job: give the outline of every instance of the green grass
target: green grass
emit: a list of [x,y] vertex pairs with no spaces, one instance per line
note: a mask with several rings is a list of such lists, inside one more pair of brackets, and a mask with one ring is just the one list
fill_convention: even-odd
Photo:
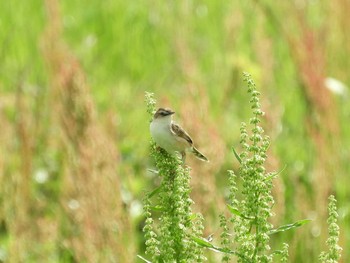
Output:
[[[144,109],[144,94],[146,90],[155,93],[159,106],[171,106],[176,112],[176,120],[186,128],[212,162],[208,167],[189,159],[194,175],[191,186],[194,202],[193,211],[203,213],[205,226],[204,235],[220,236],[219,215],[224,211],[228,188],[227,169],[232,169],[232,145],[239,152],[239,125],[249,117],[250,112],[241,75],[243,71],[251,72],[263,96],[261,100],[262,108],[266,113],[262,124],[271,140],[268,167],[269,172],[287,166],[274,184],[274,225],[283,225],[304,218],[313,218],[312,223],[282,235],[276,233],[275,244],[289,243],[290,262],[316,262],[321,250],[326,250],[328,196],[333,193],[338,199],[340,235],[340,245],[344,248],[341,259],[346,263],[350,257],[345,245],[350,243],[349,198],[349,156],[350,132],[347,125],[350,114],[349,97],[322,92],[323,88],[317,81],[322,77],[335,77],[349,86],[350,48],[343,44],[349,42],[349,20],[345,3],[319,2],[296,8],[292,2],[280,3],[269,1],[158,1],[65,1],[60,1],[62,32],[59,36],[79,63],[94,103],[95,119],[102,132],[95,136],[108,139],[118,152],[115,173],[119,180],[122,196],[121,211],[131,224],[128,230],[134,238],[125,245],[131,248],[129,260],[137,263],[136,255],[144,252],[142,226],[145,220],[137,207],[142,201],[144,191],[153,189],[160,183],[157,177],[147,172],[147,168],[153,167],[153,160],[149,156],[148,116]],[[71,174],[64,145],[68,144],[59,110],[62,105],[51,69],[52,64],[43,50],[48,41],[44,33],[53,16],[47,16],[47,10],[43,1],[29,0],[24,2],[16,0],[0,3],[0,124],[2,128],[0,146],[1,155],[0,166],[0,241],[0,248],[11,262],[17,251],[16,243],[19,239],[21,260],[28,262],[74,262],[82,253],[73,243],[76,233],[69,227],[64,200],[80,198],[69,194],[75,182],[67,179],[67,174]],[[104,218],[95,211],[115,211],[115,206],[106,205],[99,210],[91,203],[83,210],[96,216],[95,233],[105,228]],[[36,183],[32,176],[41,169],[48,171],[49,179],[42,184]],[[24,236],[16,227],[22,225],[34,230]],[[101,185],[94,193],[98,197],[105,196]],[[217,262],[216,256],[208,252],[209,262]],[[24,207],[28,214],[19,216],[20,208]],[[30,164],[28,174],[23,168],[26,162]],[[106,256],[110,252],[95,249]],[[309,29],[310,35],[304,34],[303,28]],[[101,173],[101,184],[107,182]],[[23,124],[24,134],[17,129]],[[25,189],[20,186],[24,177]],[[96,152],[97,159],[104,159]],[[325,100],[327,107],[321,106]]]

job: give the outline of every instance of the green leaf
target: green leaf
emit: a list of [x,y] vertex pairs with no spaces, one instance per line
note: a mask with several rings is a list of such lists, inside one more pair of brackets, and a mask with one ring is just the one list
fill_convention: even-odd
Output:
[[300,220],[294,223],[290,224],[283,225],[275,229],[270,230],[268,234],[270,235],[275,234],[281,232],[282,232],[295,228],[299,227],[305,224],[311,222],[309,221],[313,221],[309,219],[302,219],[304,220]]
[[282,255],[284,251],[282,250],[276,250],[272,252],[272,255]]
[[249,262],[249,260],[246,256],[235,251],[231,250],[227,248],[222,248],[215,246],[206,240],[206,239],[193,236],[191,236],[192,240],[196,242],[198,245],[211,250],[215,252],[218,252],[232,254],[236,255],[244,259],[248,262]]
[[203,238],[199,238],[194,236],[191,236],[192,240],[196,242],[197,244],[201,246],[212,250],[216,252],[219,252],[233,254],[238,254],[230,249],[217,247],[210,243],[210,242]]
[[146,170],[150,172],[158,175],[159,173],[159,171],[152,169],[149,168]]
[[232,148],[233,152],[236,158],[239,162],[241,165],[242,163],[242,161],[238,154],[232,146]]
[[136,256],[145,262],[150,263],[152,263],[152,262],[146,259],[140,255],[138,255]]
[[242,217],[242,218],[251,220],[255,218],[252,217],[248,217],[244,215],[236,208],[228,204],[227,205],[227,206],[232,214]]
[[191,222],[192,221],[196,219],[197,219],[197,214],[192,214],[190,217]]
[[159,211],[163,212],[166,211],[162,206],[158,205],[154,206],[150,206],[150,209],[154,211]]
[[148,194],[149,199],[150,198],[154,196],[155,194],[159,193],[162,189],[162,185],[161,185]]
[[286,164],[283,168],[283,169],[278,172],[273,172],[269,174],[269,176],[263,181],[268,181],[275,178],[277,175],[281,173],[286,169],[287,165]]

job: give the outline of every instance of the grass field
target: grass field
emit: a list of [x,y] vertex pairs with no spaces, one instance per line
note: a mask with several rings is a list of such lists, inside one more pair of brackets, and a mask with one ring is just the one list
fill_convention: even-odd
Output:
[[[285,233],[277,234],[271,241],[272,246],[289,243],[290,262],[317,262],[320,252],[326,249],[328,196],[334,194],[338,201],[340,244],[343,249],[340,262],[349,262],[350,226],[350,163],[350,102],[349,98],[350,34],[349,1],[272,1],[268,0],[232,1],[214,0],[152,1],[100,1],[15,0],[0,2],[0,203],[0,262],[142,262],[136,257],[145,253],[143,229],[145,219],[142,212],[142,202],[145,192],[156,188],[161,179],[146,169],[155,167],[150,154],[149,116],[146,111],[145,92],[153,92],[159,106],[168,106],[176,111],[175,119],[190,133],[200,150],[211,160],[207,165],[191,157],[186,157],[191,170],[192,211],[202,213],[204,220],[204,236],[213,235],[215,245],[221,233],[219,214],[228,213],[226,203],[228,196],[228,169],[237,170],[239,164],[232,153],[232,147],[240,150],[240,123],[250,118],[249,99],[243,81],[242,71],[251,72],[261,94],[261,104],[265,114],[262,125],[271,142],[268,153],[267,170],[284,171],[273,182],[274,214],[270,222],[277,226],[306,218],[313,220],[309,224]],[[208,250],[205,254],[209,262],[220,262],[222,255]]]

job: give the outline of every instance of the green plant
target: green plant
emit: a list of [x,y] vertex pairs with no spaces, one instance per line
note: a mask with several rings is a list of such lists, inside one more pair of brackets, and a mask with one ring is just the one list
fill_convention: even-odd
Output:
[[319,258],[319,261],[325,263],[337,263],[341,256],[341,252],[342,248],[338,245],[339,237],[339,227],[337,224],[337,220],[338,216],[336,204],[337,201],[333,195],[332,194],[329,198],[329,206],[328,204],[329,217],[327,221],[328,225],[329,225],[328,229],[329,237],[326,242],[329,248],[328,252],[322,252]]
[[[161,185],[155,190],[145,195],[144,203],[144,213],[146,220],[144,229],[146,241],[146,254],[151,257],[153,262],[201,262],[206,259],[203,255],[203,248],[196,243],[191,237],[193,236],[198,237],[202,235],[203,226],[202,223],[203,219],[200,214],[193,214],[191,210],[191,206],[193,202],[190,197],[190,168],[182,166],[181,157],[171,155],[159,147],[152,141],[151,144],[151,155],[154,159],[158,174],[162,179]],[[155,101],[152,93],[146,93],[147,111],[152,116],[155,111]],[[158,225],[155,221],[152,217],[152,210],[158,213]],[[157,204],[153,205],[151,199],[153,196],[157,197]]]
[[[233,149],[234,154],[239,162],[240,166],[237,177],[233,171],[228,171],[229,177],[229,188],[230,192],[228,208],[231,213],[231,217],[228,221],[222,214],[220,217],[221,226],[223,229],[221,236],[221,243],[223,247],[219,248],[204,240],[196,241],[204,246],[225,253],[221,261],[229,263],[230,255],[236,255],[239,262],[272,262],[273,256],[279,254],[282,262],[286,262],[288,258],[288,245],[284,244],[282,250],[276,250],[271,253],[270,242],[270,236],[276,233],[288,230],[303,225],[310,220],[304,220],[274,228],[268,220],[273,214],[271,210],[274,203],[274,200],[271,194],[272,186],[272,180],[279,174],[276,172],[267,172],[264,165],[267,157],[267,151],[270,144],[269,137],[264,135],[264,129],[259,125],[260,118],[264,113],[260,108],[259,97],[260,93],[256,90],[256,86],[251,77],[248,73],[244,73],[244,80],[247,84],[248,88],[248,92],[251,96],[250,102],[253,116],[250,120],[252,127],[250,136],[248,132],[246,123],[242,123],[240,130],[241,132],[240,142],[244,152],[239,154]],[[233,240],[229,240],[229,223],[232,224],[234,235]],[[242,187],[239,193],[237,183],[237,179],[242,180]]]
[[[203,227],[202,223],[203,219],[200,215],[194,216],[190,208],[192,201],[189,196],[190,190],[189,186],[190,170],[184,167],[179,156],[170,155],[151,142],[151,154],[154,158],[158,171],[156,171],[163,179],[159,187],[146,195],[144,202],[144,211],[146,222],[144,229],[146,240],[146,252],[154,262],[200,262],[204,260],[202,248],[206,248],[223,253],[222,262],[229,262],[232,256],[237,256],[237,262],[249,262],[253,263],[272,262],[275,255],[280,255],[280,262],[288,262],[288,244],[284,243],[281,250],[271,251],[270,238],[274,234],[302,226],[310,221],[306,219],[274,228],[268,219],[273,216],[272,209],[274,202],[271,192],[273,186],[272,181],[280,172],[266,172],[265,163],[270,142],[269,137],[264,135],[264,131],[260,124],[260,119],[264,112],[260,109],[259,94],[249,73],[244,73],[244,80],[247,84],[253,116],[249,122],[252,127],[249,133],[246,122],[241,124],[240,133],[240,141],[243,151],[239,154],[233,149],[234,154],[240,164],[237,176],[233,170],[228,170],[229,188],[229,202],[227,206],[231,214],[230,219],[220,214],[221,240],[221,247],[216,246],[206,239],[201,238]],[[323,252],[320,256],[321,262],[334,263],[340,258],[341,248],[337,245],[339,233],[339,228],[337,224],[336,199],[331,195],[329,207],[329,238],[327,242],[329,249],[329,253]],[[146,93],[148,113],[152,115],[155,110],[155,101],[152,94]],[[155,225],[151,210],[155,210],[160,213],[158,231],[154,230]],[[151,198],[156,195],[158,199],[157,205],[152,206]],[[232,239],[230,229],[234,232]],[[147,262],[151,261],[138,256]]]

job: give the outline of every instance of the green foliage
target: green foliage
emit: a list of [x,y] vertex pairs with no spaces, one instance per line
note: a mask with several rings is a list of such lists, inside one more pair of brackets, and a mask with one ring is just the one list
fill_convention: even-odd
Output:
[[285,243],[283,244],[283,248],[281,252],[281,263],[285,263],[288,262],[289,255],[288,251],[289,245]]
[[300,220],[296,222],[289,224],[283,225],[275,229],[271,229],[269,232],[269,236],[270,235],[282,232],[296,228],[301,226],[310,222],[312,220],[306,219],[302,220]]
[[[350,147],[349,113],[350,45],[343,45],[349,42],[350,31],[347,1],[302,1],[245,1],[204,0],[182,1],[127,1],[117,0],[107,1],[29,0],[25,1],[13,0],[0,2],[0,124],[2,128],[0,144],[0,210],[1,232],[0,260],[6,262],[65,262],[82,261],[79,254],[87,254],[92,261],[106,253],[102,247],[110,246],[119,258],[120,252],[127,252],[129,261],[140,261],[133,255],[145,252],[144,235],[140,229],[144,219],[140,206],[145,189],[154,189],[149,195],[152,232],[159,236],[158,217],[164,210],[158,199],[162,189],[161,176],[143,172],[149,167],[149,146],[148,117],[142,107],[145,89],[154,92],[161,103],[175,108],[185,122],[204,129],[208,137],[191,133],[210,156],[220,156],[220,163],[212,161],[207,167],[193,167],[196,177],[193,183],[192,199],[196,201],[196,210],[205,213],[207,233],[215,233],[219,227],[217,207],[225,207],[223,195],[230,200],[241,200],[242,194],[230,190],[242,185],[237,162],[232,166],[232,156],[223,151],[239,144],[239,120],[246,120],[251,113],[245,105],[246,95],[241,86],[241,73],[243,69],[251,72],[265,96],[261,102],[267,113],[265,123],[273,140],[267,167],[286,164],[285,176],[274,179],[278,173],[272,173],[264,180],[276,184],[274,211],[277,215],[274,221],[287,223],[306,215],[317,215],[325,222],[326,195],[336,192],[339,208],[343,244],[350,244],[349,201],[350,167],[349,163]],[[99,124],[108,134],[117,151],[111,158],[116,168],[111,176],[121,182],[113,185],[113,191],[122,193],[123,199],[122,205],[114,205],[113,192],[105,191],[112,185],[102,170],[108,162],[100,150],[83,155],[103,160],[95,169],[99,179],[93,180],[84,173],[84,183],[77,182],[76,172],[67,167],[67,154],[63,151],[62,130],[58,125],[60,118],[59,92],[55,91],[48,65],[64,54],[56,53],[49,57],[42,52],[48,44],[46,35],[54,33],[47,26],[53,22],[61,25],[61,36],[56,43],[65,42],[68,53],[75,57],[77,65],[84,73]],[[280,249],[283,242],[291,243],[290,258],[299,263],[316,262],[325,240],[317,236],[318,225],[314,222],[310,230],[295,234],[291,231],[269,236],[271,247]],[[346,91],[341,94],[330,92],[323,85],[325,77],[332,77],[344,83]],[[210,249],[205,252],[209,262],[217,262],[217,255],[211,251],[227,251],[235,261],[236,255],[219,247],[214,241],[207,244]],[[239,208],[239,203],[230,203],[227,210],[244,220],[250,220]],[[79,201],[80,207],[72,210],[68,203],[91,195],[91,205]],[[106,220],[106,213],[116,219],[125,217],[131,228]],[[191,122],[188,108],[197,109],[205,118]],[[82,212],[88,215],[86,223],[88,231],[77,231]],[[67,63],[56,80],[61,84],[69,78]],[[121,247],[107,240],[105,233],[115,233]],[[350,249],[343,249],[341,261],[350,262]],[[228,168],[234,170],[237,175],[229,175],[230,187],[224,179]],[[48,2],[60,18],[58,22],[47,10]],[[119,234],[125,232],[133,241],[122,240]],[[96,134],[88,139],[94,144],[102,134]],[[28,213],[17,212],[22,205],[28,206]],[[96,221],[102,232],[91,223],[91,217],[101,220]],[[332,121],[325,121],[321,116],[328,112]],[[21,109],[18,104],[19,96],[26,106]],[[91,240],[91,246],[84,246],[84,239]],[[99,196],[105,196],[102,202],[95,203]],[[70,194],[75,187],[80,189],[75,195]],[[21,145],[27,145],[28,151],[21,151]],[[229,231],[235,232],[228,219]],[[44,181],[40,181],[40,174],[46,174]],[[82,234],[90,237],[76,240]],[[27,141],[20,137],[22,129]],[[105,245],[98,242],[100,234]],[[20,119],[25,121],[19,127]]]
[[[144,229],[146,241],[146,254],[150,256],[153,262],[201,262],[205,259],[203,255],[203,248],[196,243],[192,237],[198,237],[202,235],[203,225],[202,226],[203,219],[201,215],[194,216],[191,210],[191,206],[193,202],[190,197],[190,168],[182,166],[181,157],[170,155],[164,150],[160,148],[152,141],[151,144],[151,154],[155,161],[156,166],[159,175],[162,179],[160,190],[153,191],[145,197],[144,204],[144,212],[146,219],[146,223]],[[151,201],[150,199],[154,194],[157,198],[158,203],[157,206],[160,213],[159,220],[159,224],[155,227],[151,212]],[[147,112],[151,115],[155,110],[155,101],[152,94],[146,93]],[[153,230],[157,227],[157,231]]]
[[154,222],[151,216],[152,216],[150,209],[151,209],[149,195],[146,195],[144,199],[143,205],[144,213],[146,219],[145,221],[145,225],[143,229],[144,234],[145,232],[146,246],[146,254],[150,255],[154,261],[156,260],[160,253],[158,248],[159,244],[159,242],[157,239],[157,235],[153,230],[153,224]]
[[[227,224],[227,220],[225,216],[224,215],[220,215],[220,226],[223,230],[220,236],[221,240],[221,244],[222,246],[225,250],[229,250],[229,248],[231,244],[230,239],[229,229]],[[230,258],[230,254],[226,253],[225,253],[222,259],[222,262],[229,262]]]
[[339,237],[339,227],[337,223],[338,214],[337,211],[336,203],[337,201],[333,195],[332,194],[329,198],[329,204],[328,209],[329,213],[329,217],[327,221],[328,225],[328,231],[329,237],[326,242],[326,243],[328,247],[328,251],[326,252],[322,252],[319,258],[320,262],[325,263],[337,263],[341,256],[341,254],[342,248],[338,245]]
[[[233,224],[234,234],[233,240],[236,248],[236,254],[238,258],[238,262],[272,262],[274,254],[280,254],[282,258],[282,262],[286,262],[288,257],[288,245],[285,244],[282,251],[278,251],[270,252],[270,235],[292,229],[300,226],[310,221],[308,220],[301,220],[292,224],[283,225],[273,230],[273,225],[267,221],[272,215],[271,208],[275,202],[271,194],[272,186],[272,179],[279,173],[268,173],[264,166],[267,157],[266,153],[270,144],[268,137],[263,135],[263,128],[259,125],[260,117],[264,114],[260,108],[259,97],[260,93],[256,90],[256,86],[251,77],[248,73],[244,73],[244,79],[248,87],[248,92],[251,96],[250,102],[253,116],[250,120],[252,127],[250,136],[248,133],[246,124],[242,122],[241,129],[241,138],[240,142],[244,151],[239,155],[234,149],[233,152],[240,164],[239,173],[239,178],[243,181],[240,201],[237,197],[238,190],[236,182],[237,178],[233,171],[228,171],[229,175],[229,187],[230,191],[228,208],[231,213],[231,223]],[[223,248],[229,249],[229,230],[226,219],[222,214],[220,217],[220,225],[223,229],[221,236]],[[223,257],[223,262],[230,262],[229,253]]]
[[[248,91],[251,95],[250,103],[253,113],[253,117],[249,120],[252,126],[251,135],[248,135],[247,126],[244,122],[241,126],[241,144],[244,150],[239,156],[241,163],[239,170],[239,178],[243,181],[241,193],[242,193],[242,200],[230,199],[230,203],[235,209],[231,220],[234,230],[234,240],[237,247],[237,251],[251,262],[271,262],[273,258],[266,253],[270,251],[269,242],[269,232],[273,226],[268,222],[268,218],[272,216],[271,208],[274,202],[271,193],[272,185],[271,181],[266,181],[268,174],[265,169],[264,164],[267,156],[266,153],[269,146],[269,138],[263,135],[263,128],[259,126],[260,118],[264,113],[260,109],[259,97],[260,93],[256,89],[255,84],[248,73],[244,73],[244,79],[248,87]],[[234,185],[231,196],[232,199],[237,189]],[[238,262],[246,262],[244,258],[238,256]],[[232,172],[229,171],[230,181],[233,180]]]

